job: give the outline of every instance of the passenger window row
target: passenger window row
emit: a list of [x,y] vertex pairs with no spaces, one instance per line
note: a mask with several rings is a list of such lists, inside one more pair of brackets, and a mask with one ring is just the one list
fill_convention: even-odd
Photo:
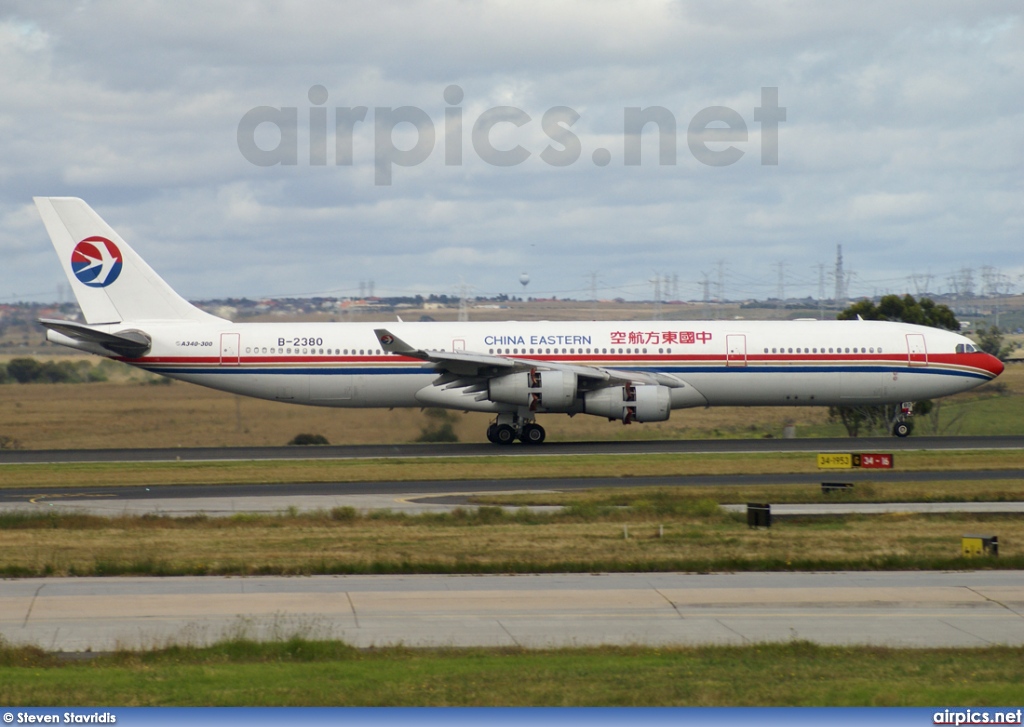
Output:
[[385,355],[387,353],[381,350],[353,349],[326,349],[293,348],[257,347],[247,347],[245,351],[248,354],[271,354],[278,355],[282,354],[301,355]]
[[538,355],[547,354],[617,354],[648,354],[647,348],[585,348],[577,348],[562,349],[554,348],[505,348],[489,349],[489,354],[502,355],[523,355],[534,354]]
[[[883,353],[882,347],[853,347],[852,349],[849,347],[829,347],[826,352],[826,347],[816,348],[798,347],[794,348],[774,347],[769,352],[773,353],[789,354],[798,353],[808,354],[811,353],[815,354],[836,353],[840,354],[845,353]],[[768,354],[770,349],[765,346],[764,353]]]

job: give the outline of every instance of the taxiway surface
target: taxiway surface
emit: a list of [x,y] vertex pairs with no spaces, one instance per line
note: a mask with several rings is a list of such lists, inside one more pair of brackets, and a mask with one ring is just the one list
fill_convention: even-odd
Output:
[[[751,475],[689,475],[646,477],[608,477],[395,481],[376,482],[84,487],[57,487],[0,489],[0,510],[29,512],[52,508],[103,515],[145,514],[190,515],[202,513],[213,516],[250,512],[282,512],[294,507],[301,511],[327,511],[337,507],[353,507],[361,511],[387,509],[413,513],[449,510],[469,504],[472,495],[561,491],[600,488],[677,487],[804,484],[817,485],[828,480],[887,482],[970,481],[1024,479],[1024,469],[927,472],[912,472],[883,470]],[[983,512],[1021,511],[1021,503],[986,503]]]

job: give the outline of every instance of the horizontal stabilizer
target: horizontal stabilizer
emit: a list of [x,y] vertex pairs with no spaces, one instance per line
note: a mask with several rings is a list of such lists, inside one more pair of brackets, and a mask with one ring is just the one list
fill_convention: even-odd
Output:
[[151,339],[143,332],[136,330],[128,330],[111,333],[95,329],[87,325],[69,321],[49,319],[39,319],[40,324],[47,328],[77,341],[99,345],[115,354],[128,358],[138,358],[146,354],[151,349]]

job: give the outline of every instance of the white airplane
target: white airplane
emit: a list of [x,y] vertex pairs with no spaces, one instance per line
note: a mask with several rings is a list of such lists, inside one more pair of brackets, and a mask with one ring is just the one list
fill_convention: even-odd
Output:
[[848,406],[904,403],[892,422],[893,434],[907,436],[911,402],[967,391],[1000,375],[1004,365],[960,334],[923,326],[877,321],[618,321],[406,323],[235,323],[204,312],[175,293],[110,226],[78,198],[34,198],[83,313],[86,323],[43,319],[49,341],[118,360],[157,374],[238,394],[279,401],[331,407],[438,407],[495,414],[486,436],[494,443],[542,443],[546,432],[536,421],[538,414],[590,414],[627,423],[665,421],[673,410],[715,406]]

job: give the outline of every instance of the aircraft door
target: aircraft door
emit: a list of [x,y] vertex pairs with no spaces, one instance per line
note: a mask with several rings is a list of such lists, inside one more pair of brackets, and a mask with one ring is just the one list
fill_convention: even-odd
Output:
[[908,349],[908,361],[910,366],[923,367],[928,365],[927,351],[924,334],[906,334]]
[[240,334],[236,333],[222,333],[220,339],[220,365],[234,365],[236,366],[240,364]]
[[745,335],[741,334],[730,334],[726,336],[727,352],[727,366],[732,367],[742,367],[747,365],[747,359]]

